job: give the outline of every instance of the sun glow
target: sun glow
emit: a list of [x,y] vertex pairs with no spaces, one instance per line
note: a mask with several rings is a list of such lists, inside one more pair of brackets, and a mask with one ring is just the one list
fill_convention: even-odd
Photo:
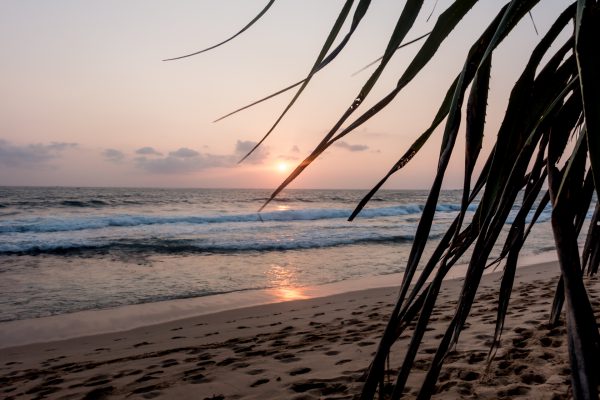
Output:
[[288,163],[284,161],[279,161],[276,165],[276,170],[280,173],[285,173],[289,171],[290,167],[289,163]]
[[287,301],[305,299],[309,297],[304,294],[300,288],[286,287],[288,288],[277,288],[274,292],[278,299],[282,301]]

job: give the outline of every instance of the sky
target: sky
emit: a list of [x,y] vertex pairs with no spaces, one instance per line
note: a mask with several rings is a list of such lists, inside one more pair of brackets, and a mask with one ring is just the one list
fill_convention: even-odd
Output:
[[[161,61],[213,45],[237,32],[265,6],[268,0],[176,1],[141,0],[84,2],[76,0],[2,0],[0,8],[0,185],[66,186],[242,188],[273,188],[312,150],[352,102],[374,68],[352,75],[382,54],[404,3],[394,0],[373,1],[367,15],[341,55],[315,77],[298,102],[260,149],[244,163],[237,162],[266,132],[294,94],[290,92],[214,124],[220,116],[303,78],[311,67],[344,2],[340,0],[279,0],[259,22],[233,41],[209,52],[177,61]],[[497,0],[482,0],[469,12],[458,29],[449,36],[428,66],[386,109],[330,148],[292,184],[292,188],[371,188],[430,123],[448,87],[461,68],[469,47],[505,3]],[[540,37],[527,17],[495,52],[484,146],[484,153],[491,148],[511,88]],[[432,184],[442,135],[439,129],[419,155],[389,181],[385,188],[422,189]],[[367,109],[392,89],[421,43],[399,50],[378,83],[356,115]],[[546,32],[554,18],[566,7],[567,0],[544,0],[531,13],[540,35]],[[422,15],[406,40],[428,33],[437,17],[452,1],[425,1]],[[458,189],[462,184],[464,140],[459,139],[443,186]]]

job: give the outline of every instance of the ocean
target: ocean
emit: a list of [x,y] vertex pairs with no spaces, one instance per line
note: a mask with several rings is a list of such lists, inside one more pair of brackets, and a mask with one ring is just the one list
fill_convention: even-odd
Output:
[[[402,272],[428,191],[384,190],[378,193],[353,223],[346,220],[366,190],[287,190],[259,214],[258,210],[271,192],[267,190],[217,189],[165,189],[29,187],[0,187],[0,321],[9,321],[136,304],[271,288],[289,288],[320,285],[358,278],[387,275]],[[459,211],[461,191],[445,191],[441,194],[431,234],[432,247]],[[550,208],[541,215],[540,223],[526,244],[522,254],[533,255],[553,251],[554,244],[549,224]]]

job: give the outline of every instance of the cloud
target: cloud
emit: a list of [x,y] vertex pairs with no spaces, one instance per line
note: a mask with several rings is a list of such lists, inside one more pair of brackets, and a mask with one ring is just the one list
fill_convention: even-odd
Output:
[[51,142],[50,144],[45,146],[48,150],[60,152],[65,150],[74,148],[78,147],[78,143],[57,142]]
[[342,141],[339,141],[334,144],[334,146],[346,149],[347,150],[353,152],[358,152],[365,151],[369,149],[369,147],[365,145],[352,145]]
[[[248,141],[238,141],[233,154],[218,155],[207,153],[201,153],[195,150],[183,147],[175,151],[169,152],[167,156],[150,158],[145,156],[137,157],[135,161],[137,167],[149,173],[166,174],[180,174],[196,172],[211,168],[226,167],[234,167],[242,156],[246,154],[256,143]],[[259,148],[252,156],[248,158],[247,163],[256,164],[263,162],[268,157],[268,150]]]
[[79,146],[75,143],[57,142],[52,142],[49,144],[31,144],[22,146],[12,144],[6,140],[0,139],[0,165],[8,167],[23,167],[27,168],[45,164],[51,160],[59,158],[64,151]]
[[185,158],[196,157],[200,155],[200,153],[194,150],[187,148],[181,148],[177,150],[168,154],[171,156],[181,158]]
[[296,145],[294,145],[291,149],[290,151],[294,153],[299,153],[300,151],[299,147]]
[[291,161],[297,161],[299,158],[295,156],[285,155],[280,155],[279,154],[278,159],[282,160]]
[[124,153],[120,151],[115,149],[110,148],[105,150],[104,150],[102,154],[106,160],[117,163],[122,162],[125,158],[125,157]]
[[139,157],[135,159],[136,165],[140,168],[151,173],[167,174],[190,173],[199,171],[210,168],[233,166],[234,160],[232,156],[227,156],[197,153],[196,155],[191,155],[191,153],[181,152],[179,150],[171,153],[166,157],[158,158]]
[[152,147],[145,146],[147,147],[138,148],[140,149],[136,150],[136,154],[143,155],[155,155],[160,156],[163,154],[159,152]]
[[[268,148],[264,146],[260,146],[244,161],[253,164],[260,164],[268,158],[269,154]],[[242,141],[238,140],[236,144],[235,155],[238,159],[236,161],[247,155],[249,151],[253,149],[257,142],[249,141]]]

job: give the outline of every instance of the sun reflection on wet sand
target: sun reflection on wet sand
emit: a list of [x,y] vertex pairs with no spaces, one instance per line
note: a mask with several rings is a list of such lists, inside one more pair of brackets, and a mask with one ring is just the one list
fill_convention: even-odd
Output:
[[273,288],[271,292],[277,301],[285,301],[305,299],[311,297],[306,294],[304,289],[299,287],[294,287],[294,281],[296,280],[294,268],[287,265],[272,264],[267,274],[269,277],[270,282]]
[[283,301],[287,301],[305,299],[309,297],[304,293],[302,288],[277,288],[273,290],[273,291],[278,300]]

